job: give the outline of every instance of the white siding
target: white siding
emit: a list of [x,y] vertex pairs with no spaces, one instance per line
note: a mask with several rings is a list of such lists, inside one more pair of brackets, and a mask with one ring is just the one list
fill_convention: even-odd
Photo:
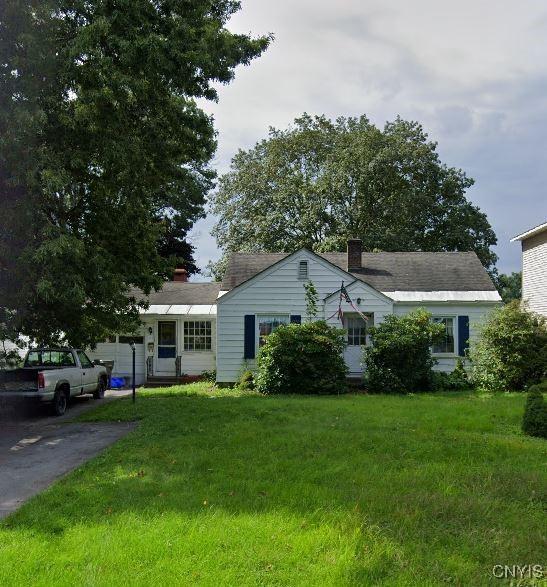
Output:
[[528,305],[529,309],[542,315],[547,316],[547,230],[546,230],[522,241],[523,261],[523,299]]
[[[181,368],[183,373],[189,375],[199,375],[204,371],[214,370],[216,366],[215,352],[216,348],[216,317],[214,313],[201,315],[168,315],[148,316],[144,317],[144,325],[139,334],[144,336],[144,345],[136,345],[136,383],[140,385],[146,382],[146,358],[155,354],[157,342],[157,320],[167,320],[171,319],[177,322],[177,356],[181,356]],[[91,359],[114,360],[113,376],[125,378],[128,386],[131,382],[132,370],[132,356],[129,344],[120,343],[118,337],[116,343],[99,343],[95,349],[87,351]],[[202,321],[211,321],[212,349],[208,351],[184,351],[184,341],[183,337],[185,321]],[[154,350],[149,353],[148,348],[149,343],[154,343]],[[149,333],[149,328],[152,328],[152,334]]]
[[[298,279],[299,261],[309,260],[309,278],[314,284],[318,292],[319,302],[319,318],[326,318],[338,308],[338,297],[331,298],[323,308],[322,300],[339,289],[342,281],[347,285],[351,280],[346,274],[326,261],[304,251],[299,251],[232,292],[223,295],[217,302],[218,329],[217,334],[217,381],[222,382],[236,382],[243,369],[255,367],[255,361],[250,361],[246,364],[244,360],[244,314],[273,314],[300,315],[305,320],[306,307],[303,285],[306,281]],[[359,295],[352,293],[352,297],[361,297],[363,301],[359,309],[364,312],[376,312],[379,319],[387,312],[391,312],[391,302],[362,283]],[[329,322],[333,323],[337,320],[333,319]]]
[[451,372],[454,368],[458,356],[457,352],[458,348],[458,335],[457,316],[469,316],[469,338],[471,347],[478,336],[478,328],[480,324],[495,307],[499,305],[495,303],[478,303],[456,304],[448,303],[435,305],[430,303],[418,304],[406,304],[396,303],[394,306],[394,315],[404,315],[419,307],[423,307],[433,315],[439,317],[443,316],[456,318],[454,327],[455,333],[455,354],[451,356],[440,356],[434,357],[438,360],[435,370]]
[[[124,343],[120,343],[118,337],[116,337],[116,342],[110,343],[98,343],[95,349],[86,351],[89,356],[92,360],[103,360],[114,361],[112,377],[123,377],[126,381],[127,386],[131,383],[132,373],[132,352],[129,344]],[[145,345],[141,344],[136,344],[135,358],[136,384],[142,384],[145,380]],[[138,335],[142,335],[145,333],[141,330]]]

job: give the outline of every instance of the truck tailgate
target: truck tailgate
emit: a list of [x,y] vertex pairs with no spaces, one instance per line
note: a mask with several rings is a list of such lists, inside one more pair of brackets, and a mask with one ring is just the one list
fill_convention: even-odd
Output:
[[13,370],[0,370],[0,393],[7,392],[19,392],[30,391],[34,392],[38,391],[38,370],[34,369],[17,369]]

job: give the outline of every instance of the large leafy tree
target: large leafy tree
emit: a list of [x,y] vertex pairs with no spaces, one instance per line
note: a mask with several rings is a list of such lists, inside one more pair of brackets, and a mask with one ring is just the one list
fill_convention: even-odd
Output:
[[497,279],[497,288],[503,301],[508,303],[514,300],[520,300],[522,296],[522,272],[513,272],[510,274],[500,274]]
[[[446,166],[439,159],[435,143],[430,141],[419,124],[398,118],[380,130],[365,117],[330,120],[323,116],[313,117],[305,114],[286,130],[270,129],[269,136],[247,151],[240,150],[232,160],[230,171],[220,179],[219,188],[212,198],[211,209],[219,218],[214,233],[223,251],[291,251],[303,246],[322,251],[343,251],[348,237],[361,237],[365,250],[406,251],[475,251],[486,268],[492,269],[497,257],[490,248],[496,243],[496,237],[485,215],[465,197],[466,191],[474,182],[461,170]],[[212,271],[222,272],[222,260]]]
[[132,329],[137,323],[139,303],[125,294],[134,285],[147,292],[159,286],[175,264],[191,261],[191,248],[183,248],[186,231],[203,212],[204,198],[215,176],[208,165],[216,148],[213,120],[199,108],[196,99],[217,100],[214,83],[229,83],[238,64],[247,64],[266,48],[271,38],[232,34],[225,26],[230,16],[240,8],[239,2],[224,0],[4,0],[0,16],[0,298],[4,332],[21,332],[43,343],[65,341],[75,344],[91,344],[109,332]]

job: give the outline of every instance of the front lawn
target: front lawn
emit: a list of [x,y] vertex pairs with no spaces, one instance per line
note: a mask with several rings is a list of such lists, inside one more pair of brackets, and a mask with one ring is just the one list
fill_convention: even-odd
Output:
[[520,424],[525,398],[520,394],[487,395],[469,394],[397,396],[273,397],[216,392],[211,396],[206,384],[195,384],[169,391],[141,392],[135,407],[125,398],[85,415],[85,420],[142,420],[135,432],[33,500],[0,525],[0,585],[259,585],[468,585],[501,584],[491,573],[493,565],[545,564],[546,442],[520,435]]

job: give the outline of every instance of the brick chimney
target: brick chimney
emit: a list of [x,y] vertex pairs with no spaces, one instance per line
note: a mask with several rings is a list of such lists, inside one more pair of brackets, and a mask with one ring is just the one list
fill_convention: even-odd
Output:
[[348,239],[347,244],[347,265],[348,271],[356,270],[360,270],[362,267],[362,239]]
[[187,271],[183,268],[176,268],[174,272],[173,279],[174,282],[188,282],[188,275]]

